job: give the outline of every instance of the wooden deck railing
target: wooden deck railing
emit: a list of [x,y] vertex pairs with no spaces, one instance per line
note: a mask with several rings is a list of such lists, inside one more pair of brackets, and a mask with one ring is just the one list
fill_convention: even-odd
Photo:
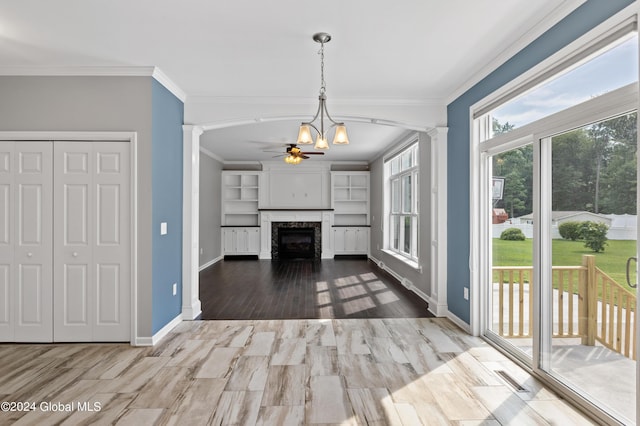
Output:
[[[636,296],[595,266],[595,256],[585,254],[582,266],[552,266],[553,287],[553,338],[581,338],[582,344],[593,346],[597,342],[610,349],[632,359],[636,360],[635,341],[637,322],[635,316]],[[533,300],[530,296],[530,285],[533,281],[533,268],[529,266],[493,267],[494,288],[497,292],[497,301],[494,305],[498,334],[507,338],[531,338],[533,323]]]

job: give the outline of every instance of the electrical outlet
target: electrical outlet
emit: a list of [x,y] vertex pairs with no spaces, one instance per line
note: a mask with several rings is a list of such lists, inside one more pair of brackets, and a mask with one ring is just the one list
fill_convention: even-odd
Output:
[[173,283],[172,287],[172,291],[174,296],[177,295],[177,283]]
[[469,300],[469,289],[468,287],[464,287],[464,291],[463,296],[465,300]]
[[200,255],[203,255],[204,251],[204,249],[202,248],[200,248]]

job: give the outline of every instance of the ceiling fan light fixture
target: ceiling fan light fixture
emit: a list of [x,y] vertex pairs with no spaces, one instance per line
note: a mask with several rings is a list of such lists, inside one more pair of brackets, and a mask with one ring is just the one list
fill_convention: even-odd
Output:
[[291,164],[294,165],[299,164],[302,160],[302,158],[297,156],[289,155],[284,158],[284,160],[287,164]]
[[348,138],[346,126],[343,124],[339,124],[336,128],[333,144],[341,144],[345,145],[350,143]]
[[300,127],[298,135],[297,144],[311,144],[313,143],[313,139],[309,125],[303,123]]

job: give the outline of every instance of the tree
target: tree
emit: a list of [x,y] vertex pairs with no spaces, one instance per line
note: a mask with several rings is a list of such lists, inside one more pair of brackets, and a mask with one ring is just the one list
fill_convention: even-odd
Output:
[[593,169],[593,164],[590,149],[591,142],[586,132],[582,128],[553,137],[552,145],[552,211],[592,210],[593,198],[590,184],[592,180],[591,173]]
[[582,225],[581,235],[585,242],[585,246],[596,252],[604,251],[607,239],[606,235],[608,231],[608,225],[603,223],[588,221],[584,221]]
[[602,212],[617,214],[636,214],[637,208],[636,204],[637,180],[637,128],[636,124],[637,114],[635,113],[625,115],[608,120],[604,123],[612,130],[612,138],[606,164],[602,171],[600,204]]
[[511,150],[493,157],[493,167],[494,175],[504,177],[505,181],[503,193],[503,199],[496,203],[496,207],[501,207],[508,211],[510,217],[517,217],[531,212],[532,188],[531,184],[532,174],[532,146],[526,146]]
[[506,123],[502,124],[496,118],[492,118],[492,128],[493,134],[494,136],[498,134],[506,133],[514,129],[515,125],[511,124],[507,121]]
[[613,138],[614,132],[613,128],[609,125],[609,121],[595,123],[591,126],[588,132],[592,141],[593,157],[595,161],[594,203],[594,212],[599,213],[600,189],[601,171],[602,173],[603,164],[607,159],[611,149],[611,141]]

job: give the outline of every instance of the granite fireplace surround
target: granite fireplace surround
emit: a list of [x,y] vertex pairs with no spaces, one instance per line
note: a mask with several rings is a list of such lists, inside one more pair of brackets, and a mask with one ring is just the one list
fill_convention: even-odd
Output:
[[322,241],[321,222],[303,222],[271,222],[271,260],[280,260],[279,249],[279,229],[312,228],[314,229],[314,255],[313,259],[318,261],[321,259],[322,249]]

